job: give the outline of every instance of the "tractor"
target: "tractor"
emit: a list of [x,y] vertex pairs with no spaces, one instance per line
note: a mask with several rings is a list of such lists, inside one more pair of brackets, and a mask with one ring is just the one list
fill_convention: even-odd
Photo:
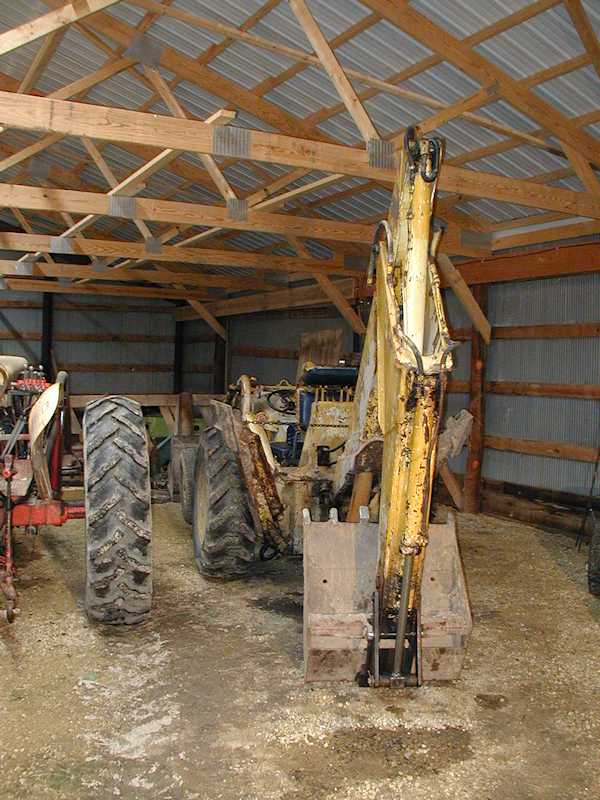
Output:
[[116,625],[142,622],[150,614],[152,594],[151,538],[151,500],[146,432],[140,404],[125,397],[109,396],[91,402],[86,407],[83,420],[83,467],[85,502],[65,502],[62,496],[62,475],[69,462],[70,442],[70,415],[67,372],[59,372],[54,383],[48,383],[42,367],[34,368],[23,357],[2,355],[0,359],[0,501],[0,596],[3,600],[2,619],[11,624],[21,611],[15,583],[18,579],[14,545],[15,529],[23,529],[34,536],[42,526],[60,526],[73,519],[84,519],[86,531],[85,554],[85,609],[91,621]]
[[343,364],[305,364],[298,384],[263,387],[249,376],[241,376],[224,403],[213,400],[212,422],[186,456],[196,469],[185,494],[193,497],[191,516],[196,563],[205,577],[232,578],[246,575],[254,559],[302,548],[304,563],[304,647],[305,681],[356,680],[375,686],[399,687],[458,677],[472,623],[452,512],[445,523],[431,524],[430,513],[441,413],[454,344],[449,337],[435,260],[442,232],[432,227],[435,191],[444,151],[443,140],[424,137],[410,127],[400,156],[389,218],[376,226],[367,278],[375,290],[359,369]]

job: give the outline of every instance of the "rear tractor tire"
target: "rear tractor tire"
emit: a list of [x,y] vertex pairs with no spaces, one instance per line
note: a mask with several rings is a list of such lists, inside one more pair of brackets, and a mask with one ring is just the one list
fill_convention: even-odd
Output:
[[200,434],[196,459],[195,486],[193,510],[193,539],[196,563],[201,574],[210,578],[233,579],[245,576],[256,556],[256,544],[257,540],[247,495],[235,453],[225,443],[222,432],[214,427],[209,427]]
[[89,618],[97,622],[119,625],[135,624],[146,620],[151,611],[152,587],[151,535],[152,531],[149,461],[143,415],[139,403],[124,397],[112,396],[93,401],[86,408],[83,424],[84,450],[84,474],[86,517],[86,572],[85,607]]

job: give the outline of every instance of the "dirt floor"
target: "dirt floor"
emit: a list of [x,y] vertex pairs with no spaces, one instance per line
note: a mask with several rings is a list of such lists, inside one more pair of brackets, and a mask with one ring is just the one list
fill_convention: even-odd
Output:
[[155,613],[148,625],[124,631],[89,626],[81,609],[83,569],[83,529],[80,522],[43,532],[32,551],[29,539],[19,548],[22,567],[19,582],[23,612],[16,625],[0,627],[0,780],[5,798],[146,798],[256,800],[444,798],[511,800],[599,798],[600,789],[600,601],[586,594],[585,557],[568,538],[488,517],[459,516],[460,536],[474,612],[475,627],[463,676],[457,684],[399,691],[362,689],[352,686],[308,688],[302,684],[300,560],[271,562],[245,583],[206,583],[195,571],[189,534],[176,505],[155,505]]

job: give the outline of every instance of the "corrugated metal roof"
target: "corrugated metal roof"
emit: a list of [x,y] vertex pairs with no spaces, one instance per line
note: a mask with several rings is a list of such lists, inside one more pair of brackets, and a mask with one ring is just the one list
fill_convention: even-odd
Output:
[[[427,48],[385,20],[375,20],[369,7],[355,0],[333,3],[327,0],[309,0],[309,7],[327,38],[334,38],[368,17],[370,25],[337,48],[336,53],[343,65],[387,80],[431,54]],[[558,5],[479,45],[478,51],[516,77],[526,76],[585,52],[563,4]],[[529,5],[528,0],[421,0],[413,0],[413,8],[462,39]],[[340,107],[337,93],[323,69],[300,65],[299,72],[265,94],[265,99],[302,119],[325,108]],[[207,64],[215,73],[248,89],[283,73],[294,63],[288,57],[233,41]],[[74,27],[70,28],[37,84],[40,91],[50,92],[104,65],[108,55]],[[600,80],[591,66],[540,85],[533,90],[568,115],[580,115],[600,107]],[[297,199],[290,204],[293,208],[332,197],[317,213],[336,219],[355,219],[383,212],[389,196],[386,190],[369,191],[335,201],[336,194],[362,182],[350,178]],[[567,162],[539,149],[522,145],[507,152],[469,163],[469,167],[521,178],[561,168]],[[194,59],[224,40],[222,36],[167,16],[157,16],[148,28],[148,35]],[[379,132],[386,137],[433,113],[432,107],[379,91],[364,104]],[[477,83],[445,60],[402,85],[449,104],[477,90]],[[175,0],[171,7],[238,27],[263,7],[263,0]],[[131,73],[121,73],[92,88],[84,99],[101,104],[137,108],[151,100],[150,90]],[[282,1],[251,27],[251,32],[311,52],[311,47],[288,4]],[[447,139],[447,159],[502,141],[501,135],[457,117],[438,130]],[[84,165],[81,177],[102,191],[107,184],[77,140],[67,139],[40,155],[38,161],[69,170],[74,161]],[[182,179],[162,170],[148,181],[145,196],[172,198],[189,202],[222,203],[219,193],[204,187],[179,189]],[[175,80],[172,91],[192,116],[205,119],[225,103],[208,85],[202,88],[192,82]],[[459,209],[477,212],[493,221],[532,215],[536,210],[488,200],[464,200]],[[41,0],[0,3],[0,30],[16,26],[48,10]],[[344,111],[320,121],[318,130],[343,143],[359,146],[363,141],[350,115]],[[501,99],[478,110],[482,114],[516,130],[531,131],[539,125]],[[119,178],[132,173],[143,160],[115,144],[102,147],[107,163]],[[0,57],[0,70],[20,80],[40,44],[34,43]],[[240,163],[227,167],[226,176],[237,193],[251,192],[262,184],[261,178],[247,165]],[[123,1],[104,12],[135,29],[147,17],[146,10]],[[267,123],[243,110],[236,121],[241,126],[272,130]],[[600,31],[600,5],[594,0],[585,0],[584,7],[595,30]],[[37,138],[10,133],[1,140],[15,149]],[[582,186],[575,177],[558,180],[555,185],[579,190]],[[288,168],[265,164],[261,168],[273,178],[284,173]],[[154,98],[153,113],[169,114],[163,102]],[[200,166],[197,157],[184,154],[181,161]],[[5,172],[3,179],[12,181],[21,168]],[[600,136],[600,122],[587,128],[593,135]],[[175,78],[168,70],[160,69],[166,80]],[[100,36],[112,48],[115,43]]]

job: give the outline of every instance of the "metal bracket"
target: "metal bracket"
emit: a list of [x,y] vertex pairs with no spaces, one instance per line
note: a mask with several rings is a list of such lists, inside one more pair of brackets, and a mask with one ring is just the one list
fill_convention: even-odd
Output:
[[57,236],[50,238],[50,252],[58,254],[74,254],[73,245],[73,238]]
[[21,276],[26,276],[33,277],[33,262],[26,262],[16,261],[14,265],[15,267],[15,274]]
[[108,264],[108,260],[94,257],[91,264],[92,271],[98,273],[106,271]]
[[163,49],[159,41],[143,34],[136,34],[131,44],[124,52],[124,56],[135,60],[147,66],[157,67],[160,63]]
[[369,159],[369,166],[374,168],[389,169],[394,169],[394,146],[393,142],[372,138],[367,142],[367,148]]
[[248,203],[246,199],[235,198],[227,199],[227,209],[229,218],[233,220],[246,220],[248,215]]
[[137,216],[136,209],[137,207],[136,198],[132,197],[115,195],[109,195],[108,212],[109,216],[119,217],[133,219]]
[[249,129],[233,126],[217,126],[213,128],[213,154],[217,156],[223,156],[245,158],[250,157],[251,132]]
[[38,156],[31,159],[29,163],[29,171],[32,177],[40,180],[44,180],[48,178],[50,170],[50,164],[39,156]]
[[159,238],[153,237],[148,237],[145,241],[145,249],[147,253],[157,254],[161,252],[162,248],[162,243]]

